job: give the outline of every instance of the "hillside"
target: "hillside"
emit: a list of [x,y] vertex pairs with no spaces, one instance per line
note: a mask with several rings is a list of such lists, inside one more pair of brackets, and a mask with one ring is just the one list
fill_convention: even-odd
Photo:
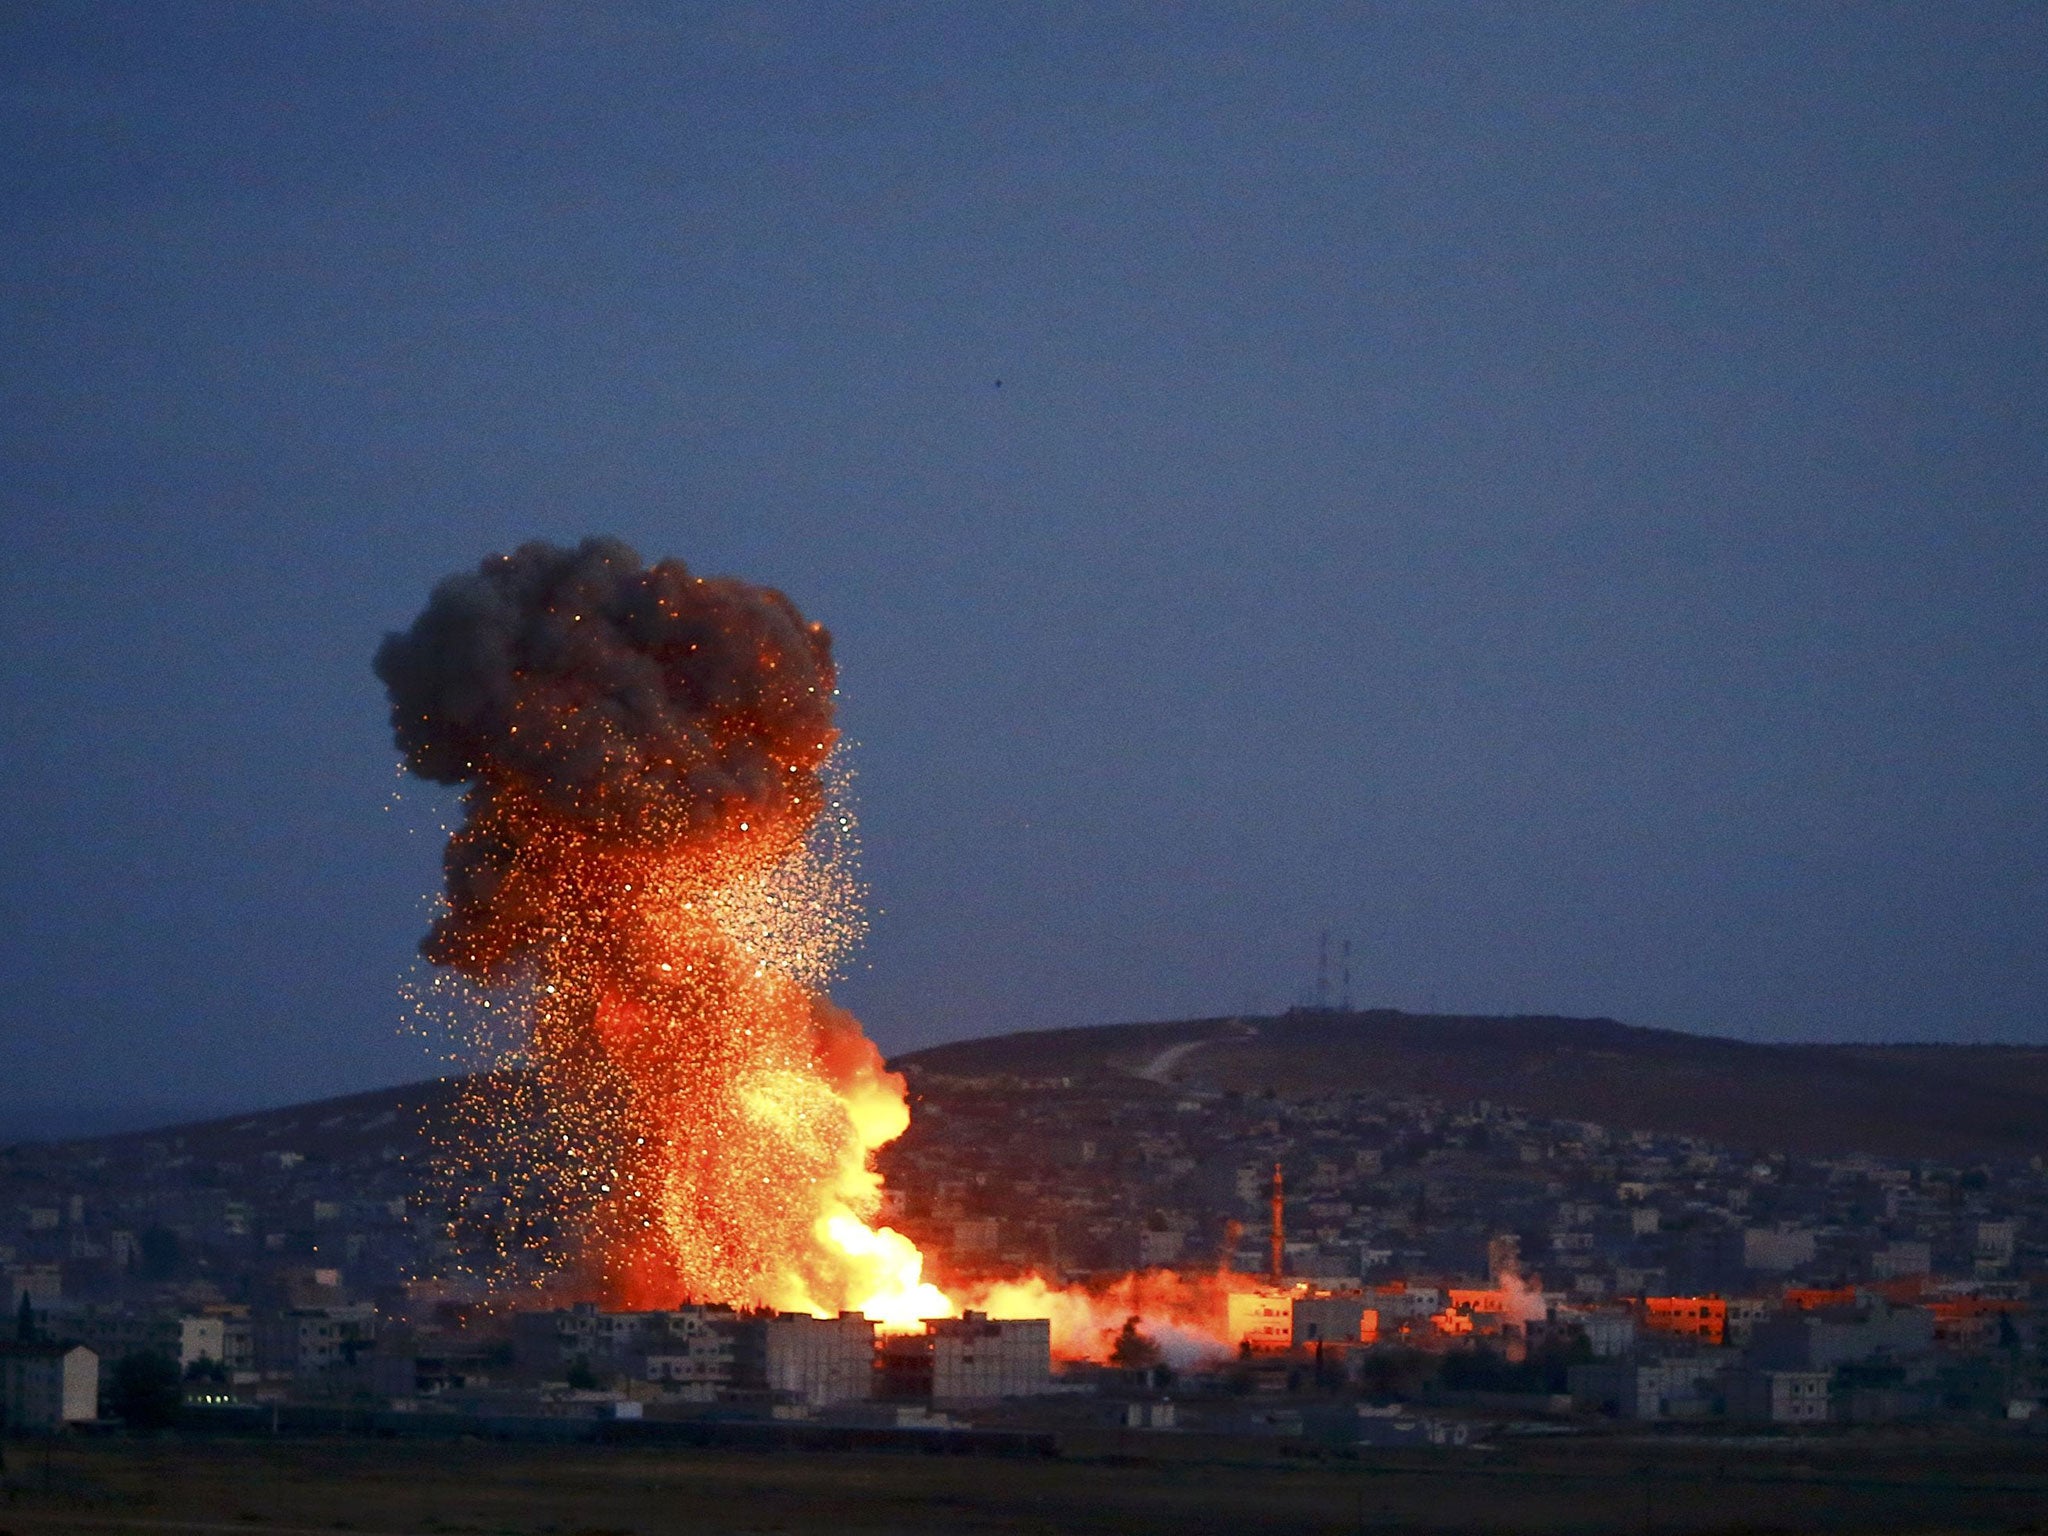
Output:
[[[241,1163],[288,1151],[315,1162],[333,1165],[364,1160],[390,1161],[417,1156],[420,1130],[447,1120],[459,1088],[459,1080],[428,1081],[152,1129],[78,1138],[47,1144],[104,1158],[117,1165],[137,1160],[159,1164],[172,1157],[186,1163]],[[16,1151],[46,1144],[25,1141]]]
[[[1859,1152],[1949,1160],[2048,1154],[2048,1047],[1952,1045],[1770,1045],[1632,1026],[1601,1019],[1419,1015],[1376,1009],[1354,1013],[1295,1011],[1283,1015],[1098,1026],[1024,1033],[947,1044],[901,1055],[890,1065],[926,1078],[1071,1078],[1077,1088],[1104,1080],[1151,1081],[1242,1093],[1426,1095],[1457,1103],[1483,1099],[1553,1117],[1665,1133],[1697,1135],[1737,1147],[1815,1154]],[[415,1153],[418,1128],[445,1118],[457,1088],[453,1082],[428,1082],[137,1133],[91,1138],[88,1144],[122,1159],[169,1140],[180,1156],[237,1162],[286,1148],[328,1163]]]
[[1087,1077],[1130,1073],[1201,1088],[1290,1096],[1329,1093],[1421,1094],[1456,1102],[1488,1100],[1550,1116],[1657,1132],[1698,1135],[1735,1146],[1813,1154],[1865,1151],[1903,1157],[2025,1157],[2048,1152],[2048,1047],[1958,1045],[1770,1045],[1632,1026],[1605,1019],[1415,1015],[1389,1010],[1348,1013],[1299,1010],[1275,1017],[1209,1019],[1045,1031],[955,1043],[906,1054],[891,1065],[948,1076]]

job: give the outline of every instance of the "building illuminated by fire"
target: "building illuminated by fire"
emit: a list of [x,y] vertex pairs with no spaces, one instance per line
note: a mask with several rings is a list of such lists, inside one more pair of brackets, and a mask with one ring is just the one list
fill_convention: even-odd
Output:
[[1704,1344],[1718,1346],[1726,1342],[1727,1322],[1727,1302],[1720,1296],[1653,1296],[1644,1299],[1642,1319],[1645,1327],[1652,1332],[1692,1339]]
[[1051,1386],[1051,1325],[1046,1318],[994,1319],[981,1312],[927,1322],[919,1331],[881,1331],[875,1322],[853,1311],[826,1318],[797,1313],[743,1312],[723,1307],[685,1307],[668,1311],[604,1312],[589,1306],[519,1315],[515,1326],[523,1357],[539,1373],[616,1374],[642,1385],[658,1399],[686,1403],[761,1401],[815,1408],[882,1398],[964,1403],[1037,1395]]
[[818,1318],[802,1313],[738,1319],[732,1326],[734,1382],[766,1391],[773,1399],[815,1407],[872,1398],[876,1363],[876,1329],[873,1323],[856,1312],[844,1312],[834,1318]]
[[990,1319],[985,1313],[970,1311],[963,1318],[933,1320],[922,1333],[886,1335],[880,1344],[878,1394],[891,1399],[926,1399],[943,1404],[962,1404],[1040,1395],[1051,1388],[1051,1335],[1049,1319]]
[[1293,1341],[1293,1295],[1284,1292],[1255,1291],[1233,1294],[1228,1297],[1228,1334],[1233,1343],[1256,1352],[1277,1352],[1289,1349]]

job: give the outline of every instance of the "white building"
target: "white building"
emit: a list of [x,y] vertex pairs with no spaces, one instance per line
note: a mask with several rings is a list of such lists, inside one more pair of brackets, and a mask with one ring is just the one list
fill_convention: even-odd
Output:
[[874,1395],[875,1357],[875,1323],[855,1312],[842,1312],[837,1318],[821,1319],[794,1313],[744,1320],[736,1330],[735,1371],[739,1379],[812,1406],[867,1400]]
[[70,1423],[90,1422],[98,1418],[99,1358],[91,1349],[75,1345],[0,1343],[0,1430],[19,1432],[46,1432]]
[[208,1362],[226,1367],[226,1323],[221,1316],[187,1316],[179,1320],[179,1346],[177,1358],[182,1370],[202,1362]]
[[1045,1393],[1051,1387],[1050,1322],[1046,1319],[991,1320],[985,1313],[969,1311],[963,1318],[933,1320],[926,1327],[932,1341],[932,1397],[935,1402],[987,1401]]

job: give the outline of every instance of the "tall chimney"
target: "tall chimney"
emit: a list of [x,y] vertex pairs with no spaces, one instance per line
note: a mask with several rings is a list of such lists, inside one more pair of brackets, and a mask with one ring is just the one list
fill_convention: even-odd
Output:
[[1282,1281],[1284,1269],[1284,1182],[1281,1162],[1275,1162],[1271,1189],[1270,1268],[1272,1282],[1277,1285]]

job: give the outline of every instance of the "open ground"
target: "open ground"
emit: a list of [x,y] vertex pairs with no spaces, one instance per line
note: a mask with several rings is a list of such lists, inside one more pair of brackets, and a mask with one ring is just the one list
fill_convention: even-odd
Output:
[[11,1445],[0,1533],[25,1536],[222,1531],[407,1536],[656,1536],[704,1533],[1017,1533],[1354,1532],[1642,1533],[2048,1531],[2048,1454],[2038,1442],[1836,1440],[1784,1443],[1631,1440],[1509,1446],[1488,1451],[1369,1454],[1359,1459],[1278,1456],[1226,1459],[1195,1441],[1163,1444],[1152,1436],[1119,1449],[1112,1437],[1056,1458],[1023,1460],[908,1454],[784,1453],[353,1440],[107,1440]]

